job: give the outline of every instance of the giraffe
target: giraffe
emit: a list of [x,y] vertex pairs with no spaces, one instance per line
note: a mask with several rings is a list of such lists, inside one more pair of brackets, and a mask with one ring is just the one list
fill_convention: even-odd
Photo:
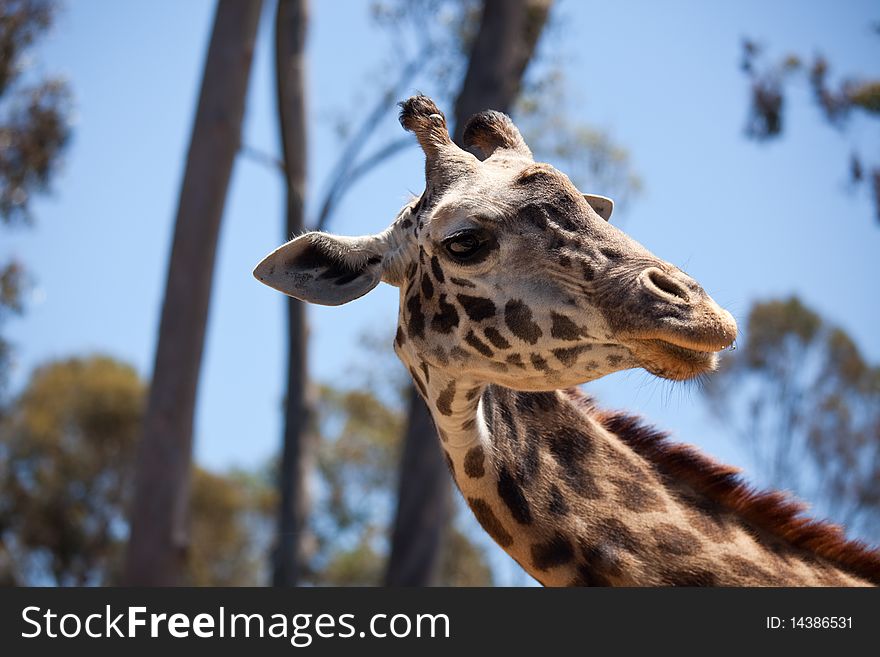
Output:
[[444,116],[431,99],[418,95],[401,103],[400,124],[415,135],[425,155],[425,191],[404,206],[388,229],[371,236],[344,237],[315,232],[303,234],[273,251],[253,271],[258,280],[286,294],[315,304],[340,305],[364,295],[382,281],[400,288],[400,306],[394,348],[431,411],[450,472],[458,488],[484,530],[541,585],[661,586],[868,585],[880,584],[880,554],[845,538],[838,527],[804,517],[802,506],[780,492],[756,492],[740,480],[736,469],[714,462],[691,447],[677,444],[629,414],[603,411],[574,387],[618,370],[640,368],[665,379],[686,380],[713,371],[720,352],[735,340],[736,320],[680,269],[662,260],[609,223],[614,203],[605,197],[581,194],[564,174],[547,164],[537,162],[508,116],[491,110],[474,115],[465,126],[463,150],[451,141]]

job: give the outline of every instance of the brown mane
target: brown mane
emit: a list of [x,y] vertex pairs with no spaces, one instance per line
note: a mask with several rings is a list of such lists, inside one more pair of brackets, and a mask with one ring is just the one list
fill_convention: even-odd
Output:
[[871,548],[863,542],[847,539],[839,526],[804,515],[806,505],[781,491],[763,491],[754,489],[739,476],[735,467],[716,462],[691,446],[670,441],[667,434],[644,424],[636,417],[623,412],[603,411],[595,408],[590,399],[576,390],[568,390],[568,395],[579,407],[597,420],[638,454],[654,465],[661,474],[673,480],[683,482],[748,522],[782,539],[791,546],[807,551],[825,559],[841,569],[876,584],[880,584],[880,551]]

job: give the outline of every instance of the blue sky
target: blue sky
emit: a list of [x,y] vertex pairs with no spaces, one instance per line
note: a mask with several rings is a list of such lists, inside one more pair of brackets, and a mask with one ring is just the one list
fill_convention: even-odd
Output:
[[[659,256],[682,266],[742,322],[752,300],[795,293],[846,328],[873,362],[880,360],[880,320],[875,265],[880,249],[880,231],[867,195],[846,192],[846,166],[852,146],[876,154],[877,124],[858,119],[842,134],[824,124],[803,86],[792,89],[785,138],[760,146],[742,137],[748,101],[748,84],[738,67],[741,36],[748,35],[771,46],[771,54],[824,52],[837,73],[879,74],[880,39],[868,28],[880,15],[870,2],[622,2],[608,3],[561,0],[555,10],[563,14],[555,34],[563,54],[574,114],[608,132],[630,152],[647,188],[621,218],[627,231]],[[51,36],[38,48],[36,70],[67,75],[77,98],[74,138],[52,196],[37,203],[38,226],[2,235],[0,260],[13,253],[27,264],[38,284],[27,313],[7,326],[19,352],[13,384],[20,387],[33,367],[51,358],[100,351],[131,361],[146,378],[150,373],[175,208],[214,5],[210,0],[94,0],[68,3]],[[283,370],[282,297],[250,277],[256,261],[282,241],[282,190],[278,174],[251,160],[237,159],[220,241],[196,425],[196,459],[212,468],[258,465],[275,452],[280,439]],[[370,25],[367,2],[312,2],[309,42],[310,190],[313,199],[340,148],[327,116],[341,114],[369,95],[376,80],[387,74],[388,37]],[[643,373],[621,373],[588,386],[604,405],[636,409],[661,427],[723,459],[745,465],[745,455],[701,408],[697,392],[651,380]],[[392,331],[396,316],[397,290],[384,286],[346,307],[311,309],[310,371],[317,380],[348,381],[353,363],[365,361],[359,338],[365,331]],[[420,152],[413,148],[361,181],[344,202],[331,229],[346,234],[377,232],[389,223],[408,194],[423,188]],[[266,152],[278,153],[268,21],[263,21],[248,100],[243,142]],[[399,135],[393,110],[382,130]]]

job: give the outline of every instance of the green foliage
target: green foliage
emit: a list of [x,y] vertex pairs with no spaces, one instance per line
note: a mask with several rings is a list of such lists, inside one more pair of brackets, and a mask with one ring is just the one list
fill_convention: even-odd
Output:
[[[374,586],[382,583],[386,564],[397,485],[397,475],[405,417],[403,398],[407,374],[399,363],[386,355],[391,336],[384,340],[374,337],[366,338],[369,362],[356,367],[351,381],[359,386],[345,391],[326,385],[316,386],[315,397],[316,430],[320,436],[313,508],[310,518],[311,541],[307,541],[306,581],[315,585],[338,586]],[[460,525],[450,531],[438,580],[440,585],[459,586],[492,585],[492,576],[483,551],[469,539]]]
[[[629,151],[616,143],[608,132],[584,121],[572,100],[565,74],[565,54],[560,51],[561,36],[565,34],[563,26],[555,20],[556,13],[550,12],[549,25],[545,26],[546,12],[535,3],[529,7],[526,29],[533,32],[543,28],[537,56],[530,61],[512,114],[536,157],[563,169],[582,190],[612,196],[619,211],[642,191],[643,183],[633,164]],[[479,26],[483,3],[476,0],[376,0],[370,5],[374,24],[388,34],[390,46],[388,60],[383,62],[370,86],[371,92],[377,87],[386,89],[380,97],[379,116],[391,117],[390,106],[414,88],[425,89],[441,107],[452,108],[464,77],[472,44]],[[360,164],[348,163],[347,176],[354,180],[403,148],[415,144],[411,138],[399,136],[399,126],[393,122],[394,138],[360,159]],[[337,133],[342,140],[352,140],[352,112],[347,108],[332,119]],[[406,71],[396,86],[387,82],[389,69]],[[354,102],[362,114],[363,97]],[[540,47],[549,40],[554,44],[552,49]],[[338,183],[343,188],[343,194],[350,183]],[[378,132],[377,125],[371,125],[370,132]]]
[[850,103],[854,106],[858,107],[867,112],[876,114],[880,114],[880,82],[876,81],[854,85],[847,90],[847,96]]
[[[56,3],[50,0],[4,0],[0,5],[0,223],[29,222],[32,218],[30,204],[34,194],[46,191],[58,167],[61,155],[69,140],[70,99],[67,84],[58,79],[33,80],[24,75],[23,63],[31,53],[31,49],[50,27],[56,10]],[[22,312],[25,277],[21,263],[13,261],[5,264],[0,263],[0,329],[11,314]],[[11,350],[10,344],[0,334],[0,395],[4,388]]]
[[50,27],[56,8],[55,3],[49,0],[6,0],[0,9],[0,147],[0,218],[5,222],[30,219],[29,202],[34,191],[45,191],[56,169],[61,154],[69,138],[69,91],[65,82],[59,79],[27,80],[23,73],[22,63],[34,44]]
[[380,584],[383,573],[386,547],[382,537],[389,520],[388,513],[402,426],[402,415],[386,406],[367,390],[340,391],[328,386],[318,386],[315,410],[317,429],[320,436],[317,459],[317,483],[312,511],[309,520],[313,541],[307,543],[306,581],[318,585],[344,585],[363,586]]
[[438,582],[439,586],[458,586],[462,587],[493,586],[493,576],[482,549],[476,546],[459,527],[452,527],[448,534],[441,561]]
[[[387,54],[390,65],[399,69],[401,62],[419,62],[415,73],[425,82],[431,84],[430,95],[443,107],[451,107],[462,84],[472,46],[479,30],[483,4],[482,0],[372,0],[371,5],[371,16],[376,27],[387,34],[389,47]],[[382,79],[387,79],[387,69],[383,66],[379,71]]]
[[32,45],[51,25],[56,3],[46,0],[5,0],[0,10],[0,96],[20,74],[21,63],[20,54],[27,51]]
[[251,586],[265,582],[267,578],[264,564],[270,533],[270,518],[276,502],[276,494],[266,480],[248,473],[233,473],[227,476],[214,474],[195,467],[192,485],[191,510],[192,521],[186,585],[203,586]]
[[0,454],[4,465],[0,485],[0,538],[14,561],[16,581],[39,584],[45,577],[60,585],[99,583],[119,559],[133,449],[143,408],[143,386],[132,369],[108,359],[99,357],[86,360],[72,359],[43,367],[35,372],[30,383],[9,414],[0,433]]
[[[29,383],[0,424],[0,583],[87,585],[113,583],[118,578],[127,531],[127,510],[131,494],[134,457],[144,406],[145,387],[132,368],[105,356],[56,361],[35,371]],[[191,508],[192,532],[186,580],[193,585],[232,585],[260,583],[262,577],[260,559],[267,543],[264,519],[273,499],[262,479],[242,474],[221,476],[194,469]]]
[[872,541],[880,538],[880,365],[866,362],[855,343],[841,328],[834,326],[794,297],[787,299],[756,303],[750,312],[743,347],[726,357],[720,371],[708,380],[705,390],[712,408],[750,449],[757,469],[769,484],[794,490],[832,518]]
[[[0,424],[0,584],[95,585],[117,582],[128,530],[127,511],[132,490],[133,466],[144,406],[145,387],[131,367],[104,356],[58,360],[37,370]],[[317,389],[318,427],[322,434],[317,487],[317,502],[311,525],[315,538],[310,557],[310,583],[325,585],[377,585],[383,579],[403,413],[363,390],[340,391],[327,386]],[[221,476],[196,467],[193,472],[190,512],[190,537],[185,583],[192,585],[254,585],[264,583],[277,495],[268,472],[234,472]],[[483,554],[460,533],[454,533],[444,565],[444,583],[481,585],[492,581]],[[385,384],[396,390],[395,373],[384,378]]]
[[[880,113],[880,79],[859,80],[845,79],[836,85],[829,81],[831,66],[822,55],[816,55],[810,66],[806,66],[800,56],[789,54],[774,62],[767,63],[763,56],[763,49],[755,40],[747,39],[743,42],[741,68],[751,82],[751,100],[746,130],[747,137],[760,141],[768,141],[780,137],[784,131],[784,113],[786,89],[799,80],[805,81],[809,87],[816,105],[828,123],[842,130],[851,116],[859,111],[872,118],[877,118]],[[874,164],[867,176],[859,145],[854,145],[849,165],[851,182],[856,186],[867,183],[874,201],[877,219],[880,220],[880,165]]]

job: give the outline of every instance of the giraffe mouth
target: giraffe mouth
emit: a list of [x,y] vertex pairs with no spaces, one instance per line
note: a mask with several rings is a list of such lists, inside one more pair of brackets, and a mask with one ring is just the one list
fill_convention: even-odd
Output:
[[688,342],[679,339],[653,338],[635,339],[634,350],[644,368],[657,376],[673,380],[686,380],[715,370],[718,363],[718,353],[729,345],[722,346]]
[[633,332],[628,336],[631,349],[643,368],[656,375],[670,380],[687,380],[714,371],[718,364],[718,353],[732,346],[737,334],[736,322],[730,313],[721,309],[707,296],[703,301],[694,307],[687,321],[666,318],[653,327]]

